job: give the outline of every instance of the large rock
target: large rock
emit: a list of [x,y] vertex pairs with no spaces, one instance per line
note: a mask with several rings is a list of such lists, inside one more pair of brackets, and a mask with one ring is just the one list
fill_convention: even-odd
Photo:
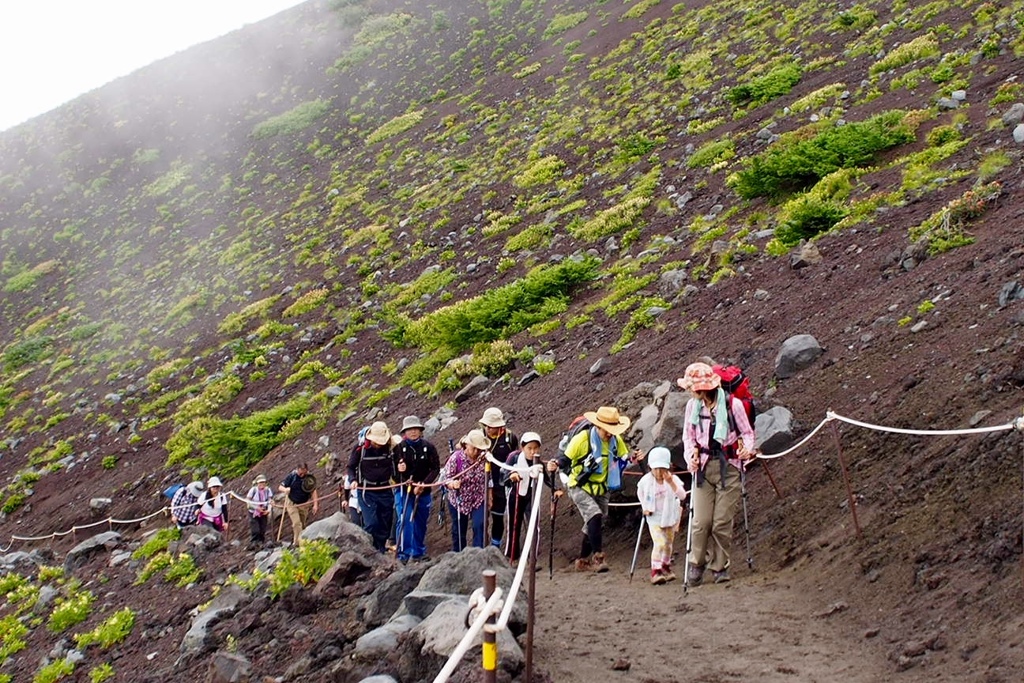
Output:
[[0,555],[0,568],[11,570],[14,569],[20,569],[28,571],[36,570],[37,564],[32,558],[29,553],[22,551],[16,551]]
[[654,439],[654,429],[659,417],[659,410],[656,405],[650,404],[641,409],[640,416],[631,424],[629,432],[629,439],[630,443],[635,443],[637,448],[646,453],[648,451],[657,444]]
[[[507,591],[511,585],[515,573],[499,549],[491,546],[484,548],[468,548],[458,553],[451,552],[441,556],[440,560],[426,571],[416,588],[417,593],[423,594],[427,593],[469,595],[482,585],[482,572],[487,569],[495,570],[497,585]],[[517,636],[526,630],[526,608],[525,591],[520,591],[509,620],[509,629]]]
[[768,410],[758,414],[755,421],[756,425],[757,445],[762,452],[769,454],[781,452],[790,446],[795,441],[793,418],[792,412],[781,406],[775,406]]
[[415,628],[422,620],[412,615],[403,615],[388,622],[384,625],[366,633],[356,641],[354,653],[356,657],[374,658],[386,655],[397,649],[399,636]]
[[209,646],[207,641],[210,628],[219,621],[233,616],[239,607],[248,599],[248,595],[239,586],[229,585],[222,589],[214,599],[195,617],[189,630],[185,635],[179,649],[185,654],[197,654],[206,651]]
[[370,627],[378,626],[390,618],[401,606],[406,595],[414,591],[428,568],[427,564],[419,563],[412,563],[386,577],[369,596],[364,599],[357,611],[363,621]]
[[446,592],[437,592],[416,589],[405,596],[400,607],[392,618],[398,618],[404,616],[411,615],[420,620],[427,618],[438,605],[446,601],[461,596]]
[[666,394],[660,417],[652,432],[653,445],[661,445],[669,448],[672,454],[672,461],[676,466],[685,468],[683,455],[682,440],[686,404],[690,397],[688,393],[677,391]]
[[813,364],[816,359],[821,356],[824,350],[813,336],[808,334],[801,334],[789,338],[782,345],[775,361],[775,375],[781,380],[792,376]]
[[108,531],[89,538],[75,546],[68,552],[64,562],[65,569],[70,571],[82,566],[90,560],[91,556],[99,552],[112,550],[121,543],[121,534],[113,531]]
[[339,555],[335,562],[319,580],[314,590],[314,594],[321,594],[331,586],[342,587],[350,585],[370,573],[374,564],[378,562],[381,556],[377,553],[367,556],[350,551],[345,551]]
[[250,683],[252,665],[247,659],[234,653],[218,651],[211,659],[205,683]]
[[[467,632],[466,619],[469,607],[466,598],[457,598],[441,603],[428,618],[412,629],[412,635],[423,643],[421,651],[422,655],[435,655],[445,658],[449,657]],[[523,652],[509,629],[502,629],[497,636],[499,667],[513,676],[523,667],[524,659]],[[463,658],[478,659],[482,640],[480,632],[472,641],[472,646]]]
[[330,516],[313,522],[303,529],[300,537],[304,540],[325,539],[330,541],[338,547],[370,558],[375,553],[370,535],[363,529],[355,524],[342,512],[338,511]]

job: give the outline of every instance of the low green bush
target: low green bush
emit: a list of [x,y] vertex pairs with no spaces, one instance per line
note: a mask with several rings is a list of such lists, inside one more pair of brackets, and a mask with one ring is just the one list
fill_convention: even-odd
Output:
[[914,140],[914,132],[904,111],[895,110],[882,113],[861,122],[849,123],[843,126],[826,128],[810,138],[803,137],[799,131],[784,136],[763,152],[747,159],[742,170],[730,176],[728,183],[742,198],[749,199],[760,197],[777,199],[787,194],[806,189],[828,174],[841,168],[861,167],[871,162],[877,153]]
[[793,201],[787,211],[785,217],[775,229],[775,237],[786,246],[794,246],[802,240],[811,239],[817,235],[828,231],[847,215],[848,211],[841,205],[834,201],[811,196],[804,196]]
[[69,595],[56,598],[54,609],[49,618],[47,625],[50,630],[55,633],[61,633],[71,627],[86,620],[89,616],[94,597],[92,593],[79,587],[75,584],[69,584]]
[[302,131],[324,116],[331,108],[331,104],[328,100],[319,99],[301,103],[288,111],[259,123],[252,129],[252,136],[257,139],[262,139],[282,135],[290,135]]
[[796,63],[786,63],[771,69],[768,73],[755,77],[746,83],[740,84],[730,89],[726,94],[726,99],[736,107],[746,106],[755,107],[788,93],[800,80],[802,76],[802,68]]
[[297,552],[293,550],[284,550],[281,558],[270,577],[269,590],[272,597],[276,599],[288,588],[295,584],[306,585],[318,581],[333,564],[339,549],[324,539],[315,539],[300,546]]
[[84,633],[76,634],[74,638],[78,649],[84,649],[93,644],[98,644],[105,649],[123,641],[130,634],[135,622],[135,614],[131,608],[126,607],[113,614],[92,630]]
[[168,527],[159,530],[154,534],[144,543],[132,553],[132,559],[137,560],[148,559],[160,552],[166,551],[170,542],[179,539],[181,532],[177,527]]

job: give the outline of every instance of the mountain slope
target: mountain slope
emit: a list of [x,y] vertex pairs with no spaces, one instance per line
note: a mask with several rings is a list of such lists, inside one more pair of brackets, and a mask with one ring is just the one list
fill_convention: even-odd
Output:
[[[299,459],[321,460],[344,449],[373,409],[384,409],[394,428],[404,413],[432,414],[476,373],[492,379],[491,393],[458,404],[452,438],[493,403],[551,441],[577,412],[614,400],[643,380],[673,379],[698,354],[741,360],[770,404],[784,405],[810,430],[831,410],[869,422],[917,430],[1008,423],[1020,414],[1024,370],[1017,289],[1021,276],[1020,144],[1015,142],[1022,4],[742,2],[487,2],[421,3],[317,1],[149,67],[0,136],[0,241],[2,253],[0,424],[3,432],[1,534],[42,535],[90,522],[89,498],[110,495],[118,519],[149,514],[169,481],[216,473],[244,484],[254,470],[281,477]],[[843,425],[840,438],[862,505],[863,538],[853,538],[829,431],[772,470],[790,495],[780,503],[759,476],[752,479],[755,544],[764,570],[795,566],[824,591],[845,593],[852,623],[885,620],[924,640],[941,631],[946,646],[930,655],[962,674],[1001,676],[1021,659],[1011,632],[1020,558],[1020,433],[965,438],[888,436]],[[786,337],[813,333],[828,353],[795,378],[774,379],[774,356]],[[791,260],[800,237],[812,237],[822,260],[797,268]],[[530,383],[518,383],[542,351],[555,359]],[[607,370],[595,378],[587,370],[603,357]]]

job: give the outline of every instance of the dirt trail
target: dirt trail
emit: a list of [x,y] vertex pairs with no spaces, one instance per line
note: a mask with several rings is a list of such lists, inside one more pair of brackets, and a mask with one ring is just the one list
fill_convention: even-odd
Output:
[[[550,581],[545,566],[538,576],[538,615],[535,658],[558,683],[589,683],[596,680],[672,683],[696,682],[709,683],[742,680],[813,683],[837,681],[873,683],[890,680],[891,670],[879,648],[860,634],[845,633],[825,616],[829,607],[807,594],[796,577],[781,579],[778,575],[741,572],[731,583],[692,588],[684,595],[681,579],[663,586],[651,586],[644,548],[632,584],[628,580],[629,557],[617,556],[608,574],[578,574],[567,569],[557,570]],[[620,659],[630,662],[629,673],[612,670]]]

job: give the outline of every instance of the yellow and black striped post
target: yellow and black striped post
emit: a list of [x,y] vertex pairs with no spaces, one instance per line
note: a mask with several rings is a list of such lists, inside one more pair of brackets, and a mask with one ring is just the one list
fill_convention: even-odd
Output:
[[[496,615],[492,612],[487,619],[483,634],[482,651],[483,683],[496,683],[496,673],[498,657],[497,636],[492,627],[496,624]],[[483,577],[484,599],[489,601],[496,588],[496,572],[492,570],[483,570]]]

